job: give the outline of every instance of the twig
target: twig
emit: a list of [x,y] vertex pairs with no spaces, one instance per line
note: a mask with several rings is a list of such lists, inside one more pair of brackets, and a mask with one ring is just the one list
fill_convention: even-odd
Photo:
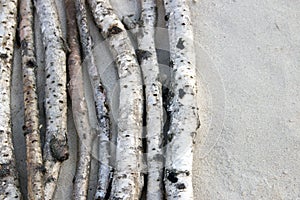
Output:
[[107,0],[89,0],[90,7],[93,13],[94,19],[104,38],[107,40],[114,59],[118,68],[120,88],[120,99],[118,125],[118,133],[116,153],[116,170],[114,174],[112,188],[111,199],[139,199],[143,185],[142,164],[142,122],[143,98],[141,74],[139,66],[136,59],[134,50],[129,38],[122,23],[115,14],[111,6]]
[[11,82],[11,74],[13,58],[14,46],[14,39],[16,31],[17,22],[16,18],[17,14],[17,8],[18,0],[13,0],[11,1],[1,1],[0,10],[1,10],[0,19],[0,68],[1,72],[0,77],[0,93],[1,91],[0,100],[0,160],[0,199],[21,199],[21,195],[18,187],[19,187],[17,174],[14,153],[14,149],[12,141],[11,122],[10,118],[11,118],[10,100],[11,96],[10,90]]
[[107,194],[107,191],[111,182],[112,173],[112,169],[110,166],[110,125],[109,114],[106,95],[106,91],[102,85],[100,77],[98,73],[97,68],[93,54],[93,45],[91,36],[90,36],[87,18],[87,13],[86,9],[85,0],[76,0],[77,15],[77,19],[80,35],[83,53],[88,69],[89,76],[92,87],[96,110],[96,114],[99,128],[98,130],[99,134],[99,156],[100,164],[99,162],[98,182],[96,191],[95,195],[95,199],[104,199]]
[[77,29],[76,16],[75,2],[72,0],[65,0],[66,9],[67,25],[67,35],[70,52],[68,59],[68,67],[70,80],[69,85],[69,93],[71,98],[72,104],[72,111],[75,125],[78,137],[78,144],[79,148],[78,153],[78,157],[76,173],[74,181],[73,194],[73,198],[77,200],[87,200],[90,169],[91,153],[92,131],[89,120],[86,99],[85,101],[84,90],[83,77],[81,63],[80,48]]
[[168,109],[171,113],[170,127],[168,133],[168,141],[166,153],[165,174],[165,184],[167,196],[168,199],[193,199],[192,173],[193,151],[194,138],[200,125],[198,114],[197,95],[197,87],[194,45],[192,24],[187,0],[165,0],[166,18],[168,21],[168,29],[169,31],[171,66],[173,68],[172,81],[173,98]]
[[45,51],[45,57],[46,65],[45,69],[46,73],[45,101],[46,117],[46,121],[47,125],[46,130],[46,134],[44,150],[44,161],[46,170],[45,177],[45,200],[51,199],[55,191],[62,162],[67,159],[69,155],[67,141],[67,106],[66,83],[66,59],[65,46],[60,25],[56,6],[54,0],[34,0],[37,13],[39,17]]
[[147,195],[147,199],[163,199],[163,164],[164,160],[162,147],[163,127],[163,116],[162,93],[162,88],[161,83],[159,80],[159,69],[155,47],[155,42],[154,38],[156,21],[156,0],[144,0],[142,3],[142,10],[139,34],[137,35],[138,47],[137,53],[143,73],[145,88],[146,104],[147,137],[147,162],[148,172]]
[[33,26],[34,22],[33,5],[31,0],[21,0],[20,7],[20,14],[21,18],[20,25],[20,33],[21,51],[22,57],[23,79],[24,104],[25,110],[25,121],[24,130],[26,139],[27,171],[27,181],[28,199],[36,200],[39,199],[41,200],[44,199],[44,188],[43,175],[44,169],[42,157],[41,142],[40,138],[39,123],[38,99],[36,91],[36,75],[35,71],[37,67],[36,63],[34,41],[34,33]]

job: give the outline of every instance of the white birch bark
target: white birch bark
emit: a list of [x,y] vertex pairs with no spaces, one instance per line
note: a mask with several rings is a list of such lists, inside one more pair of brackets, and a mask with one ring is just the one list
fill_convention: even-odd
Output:
[[103,36],[108,43],[114,59],[118,68],[120,88],[120,98],[118,124],[118,132],[116,152],[116,167],[113,179],[111,195],[110,196],[111,199],[139,199],[143,185],[142,164],[142,130],[143,92],[140,68],[137,62],[134,49],[122,23],[118,18],[107,0],[89,0],[90,7],[92,11],[95,21]]
[[0,77],[0,199],[21,199],[21,195],[19,189],[18,178],[16,168],[13,144],[12,142],[11,121],[11,116],[10,103],[11,93],[10,89],[11,83],[11,75],[13,59],[14,44],[17,22],[17,9],[18,1],[16,0],[7,1],[3,0],[0,0],[0,68],[1,72]]
[[147,199],[154,199],[156,200],[163,199],[163,164],[164,160],[162,146],[163,148],[163,116],[162,93],[162,86],[159,77],[159,69],[156,52],[154,35],[155,37],[156,13],[156,0],[144,0],[142,3],[142,10],[140,24],[140,29],[137,36],[138,46],[137,55],[142,69],[145,88],[146,104],[146,121],[147,125],[146,129],[147,133],[147,167],[148,171],[147,194]]
[[96,113],[98,124],[99,156],[99,163],[98,180],[97,187],[95,195],[95,199],[104,199],[107,194],[107,191],[111,182],[112,173],[112,169],[110,166],[110,124],[108,107],[107,103],[106,92],[101,82],[101,80],[97,70],[97,67],[95,63],[95,59],[93,55],[93,45],[89,30],[87,18],[87,12],[85,2],[85,0],[76,0],[77,14],[77,19],[84,58],[86,62],[86,66],[88,67],[88,72],[90,80],[93,90],[93,94],[95,103]]
[[54,0],[34,0],[42,32],[42,37],[45,50],[45,57],[46,65],[45,69],[46,75],[45,100],[46,118],[47,127],[46,128],[46,135],[44,149],[44,161],[46,170],[45,177],[45,200],[52,199],[55,191],[61,166],[61,162],[67,159],[69,154],[68,152],[67,137],[67,107],[66,84],[66,56],[64,42],[60,25],[56,6]]
[[166,153],[165,174],[165,183],[167,199],[185,199],[183,200],[193,199],[192,174],[193,150],[194,138],[200,125],[198,114],[198,107],[196,99],[198,87],[197,87],[194,46],[193,33],[190,12],[187,0],[165,0],[166,18],[168,21],[168,25],[170,45],[170,64],[173,69],[172,82],[171,81],[173,96],[169,108],[168,108],[171,114],[170,125],[168,133],[168,141]]
[[67,25],[67,35],[70,52],[68,59],[68,67],[70,80],[69,85],[69,93],[71,98],[72,104],[72,110],[74,122],[78,137],[78,157],[74,182],[73,191],[73,199],[80,200],[87,200],[90,169],[91,156],[92,136],[92,130],[90,124],[86,100],[85,101],[83,78],[81,61],[79,40],[78,35],[76,19],[76,15],[75,2],[72,0],[65,0],[66,9]]
[[24,103],[25,111],[25,123],[24,128],[23,126],[26,141],[27,183],[27,187],[28,199],[37,200],[44,200],[44,188],[43,175],[44,169],[42,157],[41,143],[39,127],[39,121],[38,98],[36,88],[36,74],[35,72],[37,67],[36,63],[34,41],[34,32],[33,27],[34,23],[33,4],[31,0],[21,0],[20,7],[20,15],[21,19],[20,24],[20,36],[21,48],[22,60],[23,82]]

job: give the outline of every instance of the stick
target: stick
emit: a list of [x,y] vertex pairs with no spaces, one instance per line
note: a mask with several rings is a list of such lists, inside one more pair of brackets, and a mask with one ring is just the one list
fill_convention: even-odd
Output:
[[116,153],[116,170],[114,174],[111,194],[110,199],[139,199],[143,185],[142,164],[142,122],[143,100],[141,73],[135,55],[133,47],[122,23],[114,13],[111,6],[107,0],[89,0],[90,7],[93,13],[94,19],[104,38],[107,40],[114,59],[116,62],[118,69],[120,88],[120,99],[118,125],[118,133]]
[[87,105],[84,94],[84,89],[82,69],[81,65],[80,48],[77,29],[76,16],[75,2],[72,0],[65,0],[66,9],[67,25],[67,29],[68,43],[71,51],[68,58],[68,65],[70,81],[69,84],[69,93],[71,98],[72,104],[72,109],[74,121],[78,136],[79,140],[79,146],[77,166],[73,190],[73,198],[77,200],[87,200],[90,169],[92,136],[92,131],[89,120],[88,113]]
[[43,164],[42,155],[40,135],[39,126],[39,121],[38,98],[36,88],[36,75],[35,71],[37,67],[36,63],[34,41],[34,33],[33,26],[34,22],[33,15],[33,5],[31,0],[21,0],[20,7],[20,14],[21,18],[20,25],[20,35],[21,49],[22,59],[23,81],[24,100],[25,114],[25,122],[24,129],[26,141],[27,169],[27,181],[28,199],[36,200],[39,199],[44,199],[44,193],[43,172],[44,168]]
[[0,100],[0,152],[0,199],[21,199],[21,195],[19,190],[19,186],[16,168],[14,153],[14,149],[12,141],[11,122],[10,117],[11,119],[10,101],[11,95],[10,91],[11,81],[11,74],[13,58],[14,46],[14,39],[16,31],[17,22],[16,18],[17,14],[17,8],[18,0],[13,0],[11,1],[1,1],[0,9],[1,13],[0,24],[0,68],[1,72],[0,77],[0,93],[1,91]]
[[140,30],[138,36],[138,48],[137,53],[143,73],[146,97],[147,123],[147,160],[148,172],[147,195],[147,199],[163,199],[163,164],[164,160],[162,148],[163,126],[163,116],[162,93],[162,86],[159,80],[159,69],[155,47],[155,42],[154,38],[156,21],[156,0],[144,0],[142,3],[142,11],[140,24]]
[[188,4],[187,0],[165,0],[166,18],[168,20],[168,24],[170,47],[171,67],[173,68],[172,81],[173,98],[168,109],[171,113],[170,127],[168,133],[168,141],[166,153],[165,174],[165,183],[167,199],[193,199],[192,174],[193,150],[194,139],[200,124],[198,115],[197,94],[197,87],[194,45],[193,32]]
[[82,45],[83,55],[87,64],[90,81],[93,89],[93,94],[95,103],[97,119],[100,133],[99,134],[99,162],[98,182],[95,195],[95,199],[104,199],[107,194],[107,191],[111,182],[112,173],[112,169],[110,166],[110,125],[109,114],[106,95],[106,91],[102,85],[100,77],[98,74],[97,67],[95,63],[95,59],[93,55],[93,45],[88,26],[87,15],[85,0],[76,0],[77,15],[77,19],[80,35]]
[[44,161],[46,170],[45,177],[45,200],[52,199],[55,191],[62,162],[67,159],[69,155],[67,141],[67,106],[66,83],[66,56],[64,43],[56,6],[53,0],[34,0],[41,27],[44,47],[45,47],[46,75],[45,100],[46,118],[46,134],[44,150]]

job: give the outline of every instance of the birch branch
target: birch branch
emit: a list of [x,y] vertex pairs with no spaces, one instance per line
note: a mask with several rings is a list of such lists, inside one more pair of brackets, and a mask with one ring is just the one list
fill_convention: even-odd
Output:
[[67,25],[67,30],[68,42],[70,50],[71,51],[68,58],[68,67],[70,80],[69,85],[69,93],[71,98],[72,104],[72,110],[74,121],[75,126],[77,131],[79,141],[78,142],[79,149],[78,152],[78,158],[75,178],[74,183],[73,194],[73,198],[77,200],[87,200],[90,169],[91,156],[92,132],[90,125],[88,112],[87,105],[84,94],[84,89],[82,69],[81,65],[80,48],[77,29],[76,16],[75,2],[72,0],[65,0],[66,9]]
[[20,14],[21,18],[20,25],[20,34],[21,50],[22,60],[23,82],[24,101],[25,113],[25,119],[24,132],[26,140],[27,170],[27,183],[28,199],[37,200],[44,200],[44,188],[43,175],[44,169],[42,157],[41,143],[39,127],[39,121],[38,98],[36,88],[36,75],[35,71],[37,67],[36,63],[34,41],[34,29],[33,31],[34,22],[33,5],[31,0],[21,0],[20,7]]
[[133,47],[122,23],[115,14],[111,6],[107,0],[89,0],[90,7],[93,13],[94,19],[104,38],[107,40],[114,59],[116,62],[118,69],[120,88],[120,99],[118,125],[118,133],[116,153],[116,168],[113,179],[111,199],[139,199],[143,185],[142,164],[142,124],[143,98],[141,74],[135,55]]
[[45,50],[46,69],[45,67],[46,75],[45,100],[46,118],[46,134],[44,150],[44,161],[46,170],[45,177],[45,200],[52,199],[55,191],[62,162],[67,159],[69,155],[67,141],[67,107],[66,84],[66,56],[64,42],[60,25],[56,6],[53,0],[34,0],[41,27],[43,42]]
[[93,45],[89,30],[85,0],[76,0],[77,15],[77,19],[82,47],[83,53],[86,63],[88,70],[90,81],[92,86],[98,124],[99,140],[99,163],[98,180],[97,187],[95,195],[95,199],[104,199],[107,194],[107,191],[111,182],[112,173],[112,169],[110,166],[110,125],[109,114],[106,95],[106,91],[102,85],[100,77],[98,73],[97,68],[93,54]]
[[198,89],[197,86],[195,62],[195,58],[193,32],[191,21],[191,16],[187,0],[165,0],[166,18],[168,20],[168,24],[170,47],[171,67],[173,68],[172,81],[173,98],[168,109],[171,113],[170,126],[168,133],[168,141],[166,153],[165,174],[165,184],[167,196],[167,199],[193,199],[192,173],[193,151],[194,138],[200,125],[198,114],[198,107],[196,98]]
[[12,141],[11,122],[10,118],[11,118],[10,102],[11,94],[10,90],[11,82],[11,75],[13,59],[14,43],[14,39],[16,31],[17,21],[16,17],[17,15],[17,8],[18,2],[17,0],[7,1],[2,0],[0,6],[0,68],[1,72],[0,77],[0,144],[0,199],[21,199],[21,195],[19,190],[19,186],[15,162],[14,149]]
[[147,199],[163,199],[163,164],[164,160],[162,147],[163,129],[163,116],[162,93],[162,86],[159,80],[159,68],[156,53],[154,35],[155,35],[156,15],[156,0],[144,0],[142,3],[142,10],[139,34],[137,36],[138,46],[137,55],[139,59],[143,74],[145,89],[147,118],[146,116],[147,128],[147,160],[148,172],[147,195]]

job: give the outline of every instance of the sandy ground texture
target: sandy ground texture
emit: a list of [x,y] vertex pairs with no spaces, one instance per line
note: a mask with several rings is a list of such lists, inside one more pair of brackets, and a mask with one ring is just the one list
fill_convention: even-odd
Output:
[[[194,185],[195,199],[300,199],[300,170],[299,166],[300,156],[300,52],[300,2],[291,0],[199,0],[195,3],[191,3],[197,59],[197,70],[200,86],[199,96],[201,127],[197,139],[194,160]],[[23,122],[22,79],[20,61],[20,50],[16,49],[13,72],[12,99],[14,143],[22,191],[26,195],[26,171],[24,139],[22,128]],[[108,92],[112,113],[112,122],[117,118],[116,112],[118,105],[118,83],[116,71],[112,60],[105,43],[100,36],[96,27],[91,22],[91,27],[95,44],[95,53],[99,66],[99,71]],[[72,119],[72,114],[69,108],[68,117],[68,129],[70,149],[70,159],[64,162],[55,199],[70,199],[72,190],[72,182],[75,171],[77,138]],[[164,27],[162,2],[160,0],[158,10],[160,14],[157,32],[157,47],[163,82],[168,83],[168,42],[167,33]],[[36,22],[36,42],[38,54],[38,83],[39,105],[41,109],[41,124],[45,124],[43,109],[44,81],[44,59],[39,26]],[[139,5],[130,0],[128,4],[117,0],[110,1],[121,14],[132,13],[138,16]],[[93,157],[89,196],[93,197],[97,176],[97,154],[93,152]],[[85,73],[86,92],[90,115],[95,120],[95,114],[91,105],[92,96],[86,70]],[[63,1],[57,0],[61,22],[65,33],[65,18]],[[94,120],[92,127],[96,128]],[[44,125],[40,130],[45,131]]]

